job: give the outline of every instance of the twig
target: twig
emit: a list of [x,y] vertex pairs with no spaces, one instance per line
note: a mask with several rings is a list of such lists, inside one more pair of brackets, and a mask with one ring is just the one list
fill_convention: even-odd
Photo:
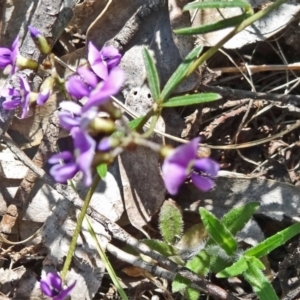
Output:
[[122,51],[124,47],[128,44],[138,31],[146,18],[150,16],[153,12],[158,10],[166,5],[166,0],[155,0],[157,1],[150,0],[146,0],[144,5],[138,8],[134,15],[129,19],[115,37],[105,43],[105,45],[111,45],[118,49]]
[[[144,261],[140,259],[135,256],[123,251],[120,249],[109,243],[107,245],[107,249],[112,255],[121,260],[129,263],[142,269],[147,271],[153,275],[167,279],[169,282],[173,282],[177,274],[166,270],[161,267]],[[192,279],[188,278],[192,281],[191,287],[201,292],[204,292],[211,296],[216,297],[219,299],[234,300],[240,299],[234,295],[230,294],[221,288],[215,285],[211,284],[200,278],[194,275]],[[190,277],[187,274],[186,278]]]
[[274,104],[291,104],[297,106],[300,104],[300,96],[296,95],[284,95],[280,94],[262,93],[252,92],[243,90],[233,89],[225,87],[215,86],[211,86],[201,85],[200,88],[201,91],[219,93],[223,98],[224,103],[227,99],[233,100],[244,99],[248,98],[256,100],[260,100],[273,101],[278,102]]
[[290,70],[299,71],[300,69],[300,63],[292,63],[294,64],[280,65],[264,65],[266,64],[260,65],[247,65],[247,69],[245,66],[230,67],[216,68],[212,68],[213,71],[220,71],[223,73],[238,73],[242,71],[244,72],[248,70],[250,70],[252,74],[260,72],[273,71],[292,71]]

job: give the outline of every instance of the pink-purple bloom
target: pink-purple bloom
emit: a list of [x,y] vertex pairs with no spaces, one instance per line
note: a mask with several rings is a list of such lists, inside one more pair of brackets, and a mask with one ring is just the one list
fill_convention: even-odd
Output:
[[103,47],[101,51],[97,51],[99,50],[94,46],[92,42],[89,42],[88,47],[88,60],[93,70],[101,79],[106,80],[109,74],[110,70],[117,66],[120,62],[121,58],[121,55],[117,49],[111,46]]
[[219,164],[211,159],[209,158],[197,158],[197,148],[201,138],[194,138],[190,143],[182,145],[178,147],[169,155],[165,159],[162,168],[162,172],[164,180],[165,185],[168,192],[173,195],[177,194],[179,187],[183,184],[187,177],[191,175],[191,179],[194,184],[198,188],[203,191],[207,191],[213,188],[214,182],[211,177],[215,177],[219,170]]
[[18,76],[20,87],[19,89],[10,87],[2,89],[1,94],[1,96],[5,98],[5,100],[2,104],[2,107],[7,110],[13,110],[20,106],[22,109],[22,113],[21,118],[25,118],[28,115],[30,102],[30,87],[27,80],[21,76],[18,75]]
[[19,53],[19,49],[18,36],[17,36],[12,45],[11,50],[10,48],[0,47],[0,69],[4,69],[8,66],[9,66],[10,64],[11,68],[10,74],[14,74],[16,71],[16,62],[17,56]]
[[92,91],[89,96],[87,103],[83,106],[83,111],[87,111],[88,110],[92,107],[101,105],[105,103],[110,99],[109,97],[118,93],[120,89],[121,88],[125,78],[124,76],[124,72],[121,68],[117,67],[114,67],[110,72],[106,80],[100,82]]
[[85,185],[88,186],[92,183],[91,167],[95,152],[96,143],[93,138],[89,136],[86,132],[82,130],[78,127],[73,127],[71,133],[74,143],[74,155],[68,151],[64,151],[58,154],[53,155],[48,162],[55,165],[50,169],[50,173],[57,182],[61,183],[65,183],[69,179],[73,178],[78,171],[81,171],[83,174],[83,180]]
[[50,297],[54,300],[63,300],[67,298],[74,287],[76,283],[76,281],[71,285],[68,287],[64,289],[62,285],[62,280],[60,276],[56,273],[48,273],[45,278],[41,279],[40,283],[40,287],[42,291],[46,296]]
[[64,129],[71,131],[74,127],[79,127],[83,130],[86,130],[90,122],[97,116],[98,112],[97,108],[93,107],[85,112],[82,111],[82,107],[78,104],[71,101],[64,101],[60,103],[60,108],[63,109],[59,112],[59,116],[60,124]]

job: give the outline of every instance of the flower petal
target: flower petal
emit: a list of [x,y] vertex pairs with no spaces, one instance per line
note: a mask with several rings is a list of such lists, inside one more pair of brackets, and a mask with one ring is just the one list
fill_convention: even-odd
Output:
[[196,174],[192,174],[191,179],[192,177],[192,182],[194,183],[197,188],[205,192],[208,191],[213,188],[215,184],[213,180],[211,178],[200,176],[202,175]]
[[61,162],[59,161],[63,161],[67,162],[72,161],[76,162],[75,161],[74,157],[72,153],[68,151],[63,151],[60,153],[58,153],[51,156],[48,160],[49,163],[52,164],[56,164]]
[[184,144],[176,148],[172,154],[168,157],[165,159],[171,163],[175,163],[183,167],[183,168],[187,168],[190,162],[196,158],[197,153],[198,143],[200,142],[200,138],[195,138],[187,144]]
[[82,172],[84,176],[84,185],[89,186],[92,182],[91,168],[92,162],[94,158],[95,148],[96,144],[95,140],[91,137],[84,131],[76,127],[72,129],[71,134],[73,138],[75,151],[79,151],[80,154],[78,156],[76,160],[78,167]]
[[117,94],[121,88],[125,78],[124,73],[124,71],[120,68],[116,67],[110,72],[109,77],[105,81],[98,84],[96,88],[91,92],[88,102],[84,105],[83,110],[84,111],[88,110],[90,107],[94,106],[98,106],[103,104],[108,101],[110,96],[113,95]]
[[77,165],[74,163],[66,163],[68,164],[58,165],[60,164],[55,165],[51,168],[49,172],[52,177],[53,177],[55,181],[59,183],[64,183],[68,181],[66,180],[72,179],[79,170],[78,169]]
[[2,103],[2,107],[7,110],[12,110],[17,108],[20,104],[20,98],[18,98],[11,100],[7,100]]
[[12,60],[11,57],[12,51],[10,49],[6,48],[0,47],[0,68],[3,69],[7,66],[11,64],[12,64]]
[[80,126],[80,118],[78,117],[73,116],[72,114],[66,111],[62,111],[58,114],[61,127],[65,129],[70,131],[73,127],[77,127]]
[[29,24],[28,28],[30,32],[31,37],[34,38],[35,38],[39,35],[41,35],[40,31],[34,27],[30,25]]
[[74,287],[76,283],[76,280],[74,283],[65,289],[63,289],[57,297],[53,298],[53,300],[63,300],[69,295],[71,291]]
[[39,93],[37,100],[37,105],[42,105],[46,103],[46,102],[49,98],[50,94],[50,90],[46,91],[43,91]]
[[217,174],[220,168],[219,164],[213,160],[209,158],[201,158],[203,159],[199,159],[195,160],[194,165],[195,170],[203,172],[213,177],[217,176]]
[[42,280],[40,282],[40,288],[43,293],[47,296],[51,297],[55,296],[54,292],[53,291],[46,281]]
[[51,272],[47,274],[47,279],[49,280],[50,284],[54,289],[58,291],[62,290],[62,280],[60,276],[57,273]]
[[60,108],[71,113],[76,115],[80,115],[82,107],[78,104],[72,101],[62,101],[59,105]]
[[98,50],[93,44],[92,42],[89,42],[88,47],[88,60],[90,64],[92,69],[101,79],[106,80],[106,79],[108,76],[108,69],[107,65],[103,59],[101,54]]
[[85,84],[79,76],[75,75],[69,78],[66,84],[66,88],[70,95],[78,99],[80,99],[85,96],[87,96],[90,94],[90,90],[87,84]]
[[99,79],[98,78],[93,71],[86,67],[80,67],[77,69],[77,73],[85,80],[87,84],[94,88],[99,83]]
[[116,66],[120,63],[121,58],[121,54],[119,53],[118,49],[112,46],[106,46],[105,48],[104,46],[100,52],[102,58],[105,62],[108,68],[110,69]]
[[163,178],[166,188],[169,193],[173,195],[177,194],[178,190],[181,185],[185,180],[187,175],[187,171],[186,168],[182,167],[182,166],[175,163],[171,163],[166,160],[165,160],[163,164],[162,169]]

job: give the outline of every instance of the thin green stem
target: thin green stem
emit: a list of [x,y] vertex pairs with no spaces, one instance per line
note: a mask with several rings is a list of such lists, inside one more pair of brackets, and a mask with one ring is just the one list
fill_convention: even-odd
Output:
[[97,250],[101,258],[101,259],[105,266],[113,283],[117,289],[119,294],[123,300],[128,300],[128,298],[122,287],[114,270],[103,249],[100,244],[93,228],[90,222],[88,217],[86,215],[85,220],[87,223],[89,232],[94,240],[96,244]]
[[89,206],[90,201],[95,190],[97,186],[100,181],[100,178],[97,174],[94,179],[92,184],[85,198],[84,203],[77,221],[76,227],[74,231],[70,245],[70,246],[63,268],[61,275],[62,280],[64,281],[67,273],[69,269],[72,259],[74,253],[76,248],[78,236],[79,236],[84,218],[86,214],[86,212]]
[[145,133],[140,136],[143,138],[149,138],[153,133],[155,129],[156,125],[159,115],[157,114],[156,114],[152,116],[151,122],[149,128]]
[[277,8],[282,4],[286,2],[286,0],[277,0],[276,2],[246,19],[238,25],[226,36],[219,42],[213,47],[212,47],[197,59],[191,66],[185,77],[185,78],[192,74],[201,65],[209,58],[213,56],[218,50],[220,48],[235,35],[244,29],[248,26],[252,24],[256,21],[262,18],[272,11],[273,10]]

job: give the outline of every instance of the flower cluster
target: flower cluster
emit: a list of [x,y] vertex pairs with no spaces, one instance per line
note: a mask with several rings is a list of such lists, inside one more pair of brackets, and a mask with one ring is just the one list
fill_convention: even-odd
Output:
[[178,147],[169,155],[165,158],[162,168],[162,173],[164,178],[164,182],[167,189],[169,193],[173,195],[177,194],[179,188],[184,182],[189,175],[192,181],[196,187],[203,191],[207,191],[213,188],[214,182],[212,177],[216,176],[219,170],[219,164],[211,159],[209,158],[197,158],[197,151],[200,138],[195,138],[189,143]]
[[[77,74],[70,77],[66,84],[66,88],[69,94],[76,100],[82,100],[80,104],[69,101],[63,101],[60,105],[61,111],[59,114],[60,123],[63,128],[70,131],[72,137],[74,142],[74,154],[67,151],[61,153],[53,156],[48,162],[55,165],[50,169],[50,173],[57,182],[63,183],[70,179],[80,170],[83,174],[85,186],[91,185],[91,168],[96,148],[96,141],[90,136],[91,124],[97,117],[99,109],[109,101],[110,96],[118,93],[124,81],[124,72],[118,65],[122,57],[116,48],[110,47],[105,47],[100,51],[90,42],[88,46],[88,59],[90,67],[84,66],[77,68]],[[114,126],[108,121],[102,121],[103,131],[107,127],[114,131]]]
[[48,273],[45,278],[41,279],[40,283],[40,287],[42,291],[46,296],[50,297],[54,300],[63,300],[67,298],[74,287],[76,283],[76,281],[71,285],[67,288],[63,289],[61,277],[56,273]]

